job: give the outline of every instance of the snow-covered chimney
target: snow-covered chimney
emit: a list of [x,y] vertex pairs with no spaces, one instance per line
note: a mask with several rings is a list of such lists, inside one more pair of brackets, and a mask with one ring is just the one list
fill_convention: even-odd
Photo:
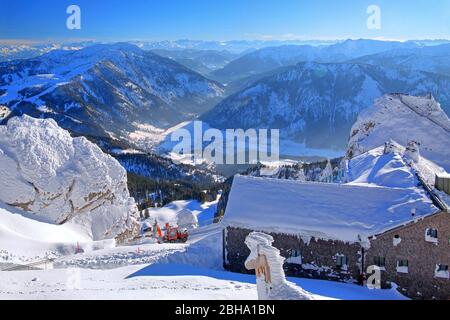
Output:
[[413,161],[413,162],[418,163],[420,160],[420,143],[416,141],[412,140],[410,140],[407,145],[405,153],[405,155]]

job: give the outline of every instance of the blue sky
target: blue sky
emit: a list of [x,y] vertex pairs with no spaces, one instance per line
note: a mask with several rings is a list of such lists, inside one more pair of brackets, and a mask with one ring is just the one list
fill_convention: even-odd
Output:
[[[415,39],[445,38],[450,39],[450,0],[273,0],[69,0],[0,0],[0,39],[42,40],[57,41],[80,39],[89,39],[105,41],[138,40],[165,40],[188,39],[217,40],[261,39],[332,39],[355,38]],[[82,30],[68,30],[66,26],[66,8],[71,4],[80,5],[82,16]],[[369,30],[366,26],[368,15],[366,11],[368,6],[374,4],[381,8],[382,30]]]

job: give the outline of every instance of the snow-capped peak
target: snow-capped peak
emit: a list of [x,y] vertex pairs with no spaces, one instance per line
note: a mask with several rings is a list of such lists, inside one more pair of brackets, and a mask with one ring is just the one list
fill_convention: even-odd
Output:
[[420,154],[444,168],[445,170],[450,171],[450,152],[447,147],[450,142],[450,121],[438,102],[430,95],[421,97],[417,97],[399,94],[388,94],[377,100],[374,106],[363,111],[353,127],[347,153],[348,157],[352,158],[384,144],[387,140],[392,139],[405,147],[413,141],[417,144],[420,149]]

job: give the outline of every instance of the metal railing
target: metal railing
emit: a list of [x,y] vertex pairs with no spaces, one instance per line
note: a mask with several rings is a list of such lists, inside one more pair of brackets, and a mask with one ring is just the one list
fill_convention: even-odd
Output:
[[[47,259],[43,260],[37,261],[27,264],[14,264],[5,268],[1,268],[0,271],[16,271],[35,270],[45,270],[48,263],[48,265],[49,265],[53,264],[54,260],[55,259]],[[43,268],[39,268],[39,266],[46,266]]]
[[416,171],[416,175],[419,181],[431,198],[433,202],[433,204],[441,210],[449,213],[449,209],[445,202],[441,200],[439,196],[434,192],[433,188],[429,185],[418,171]]

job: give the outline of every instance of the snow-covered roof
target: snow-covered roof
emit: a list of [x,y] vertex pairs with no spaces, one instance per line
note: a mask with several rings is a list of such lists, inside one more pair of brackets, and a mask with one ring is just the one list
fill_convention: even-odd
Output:
[[[336,239],[353,242],[391,229],[409,222],[435,213],[438,209],[434,207],[430,199],[420,189],[406,188],[389,188],[374,186],[342,185],[337,184],[309,183],[277,179],[259,178],[237,175],[234,180],[223,222],[227,225],[261,231],[309,236],[326,239]],[[413,218],[412,214],[413,208],[416,212]]]
[[450,173],[444,172],[440,172],[442,173],[436,173],[436,176],[440,178],[449,179],[450,179]]

